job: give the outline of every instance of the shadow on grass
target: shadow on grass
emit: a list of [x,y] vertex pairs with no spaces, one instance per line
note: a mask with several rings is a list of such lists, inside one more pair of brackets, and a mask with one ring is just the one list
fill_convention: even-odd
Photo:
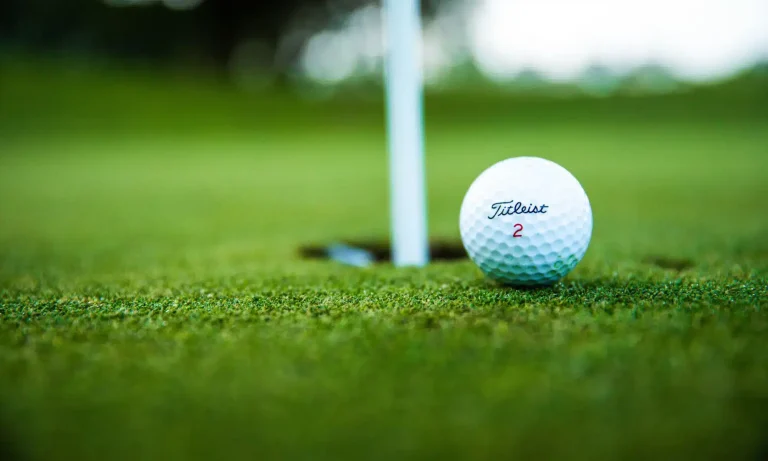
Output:
[[643,260],[643,262],[649,264],[665,269],[681,272],[694,266],[694,262],[688,259],[667,257],[663,256],[649,256]]
[[4,415],[0,414],[0,460],[7,461],[23,461],[28,458],[22,455],[18,445],[17,440],[13,435],[10,429],[11,427],[8,423],[9,418],[6,418]]

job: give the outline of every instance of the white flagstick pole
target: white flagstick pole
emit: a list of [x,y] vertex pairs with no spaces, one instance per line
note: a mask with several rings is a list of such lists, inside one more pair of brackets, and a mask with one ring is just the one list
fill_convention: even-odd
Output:
[[422,42],[419,0],[384,0],[384,12],[386,57],[385,74],[387,97],[387,114],[390,181],[392,259],[396,266],[425,266],[429,260],[423,137]]

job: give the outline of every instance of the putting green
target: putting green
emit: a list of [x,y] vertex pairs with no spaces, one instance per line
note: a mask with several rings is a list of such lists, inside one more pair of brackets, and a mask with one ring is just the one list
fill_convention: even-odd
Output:
[[419,458],[616,459],[756,458],[768,428],[768,180],[768,117],[761,99],[765,86],[751,83],[679,96],[595,101],[445,96],[428,99],[427,158],[431,236],[449,241],[458,239],[458,209],[465,190],[478,173],[498,159],[519,155],[542,156],[562,164],[581,180],[595,212],[592,245],[574,272],[551,289],[521,291],[494,286],[468,261],[438,262],[423,269],[396,269],[385,263],[360,270],[298,256],[300,245],[347,239],[386,240],[388,231],[386,154],[380,105],[375,102],[298,103],[289,98],[245,96],[196,84],[172,84],[139,79],[118,84],[109,80],[51,82],[50,89],[31,78],[15,79],[16,99],[0,110],[6,135],[0,146],[0,418],[0,435],[17,452],[34,458],[125,459],[415,459]]

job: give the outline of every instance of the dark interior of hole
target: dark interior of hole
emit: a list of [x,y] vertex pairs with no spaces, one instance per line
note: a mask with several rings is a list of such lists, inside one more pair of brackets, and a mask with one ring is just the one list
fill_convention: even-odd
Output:
[[[429,246],[431,260],[437,261],[458,260],[467,258],[466,252],[462,244],[457,241],[432,241]],[[385,241],[342,241],[342,243],[348,246],[365,250],[371,253],[377,262],[385,262],[391,260],[391,248],[389,242]],[[329,245],[308,245],[300,248],[299,252],[302,257],[308,259],[324,259],[328,257],[327,251]]]

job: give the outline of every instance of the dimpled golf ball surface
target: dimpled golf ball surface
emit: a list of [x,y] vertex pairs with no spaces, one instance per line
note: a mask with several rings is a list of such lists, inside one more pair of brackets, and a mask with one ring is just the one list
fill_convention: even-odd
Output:
[[498,162],[480,174],[470,187],[462,203],[460,214],[460,232],[464,246],[470,257],[488,277],[504,284],[518,286],[533,286],[553,284],[572,270],[583,257],[590,241],[592,228],[592,215],[589,200],[579,182],[567,170],[555,163],[541,158],[529,157],[517,157]]

